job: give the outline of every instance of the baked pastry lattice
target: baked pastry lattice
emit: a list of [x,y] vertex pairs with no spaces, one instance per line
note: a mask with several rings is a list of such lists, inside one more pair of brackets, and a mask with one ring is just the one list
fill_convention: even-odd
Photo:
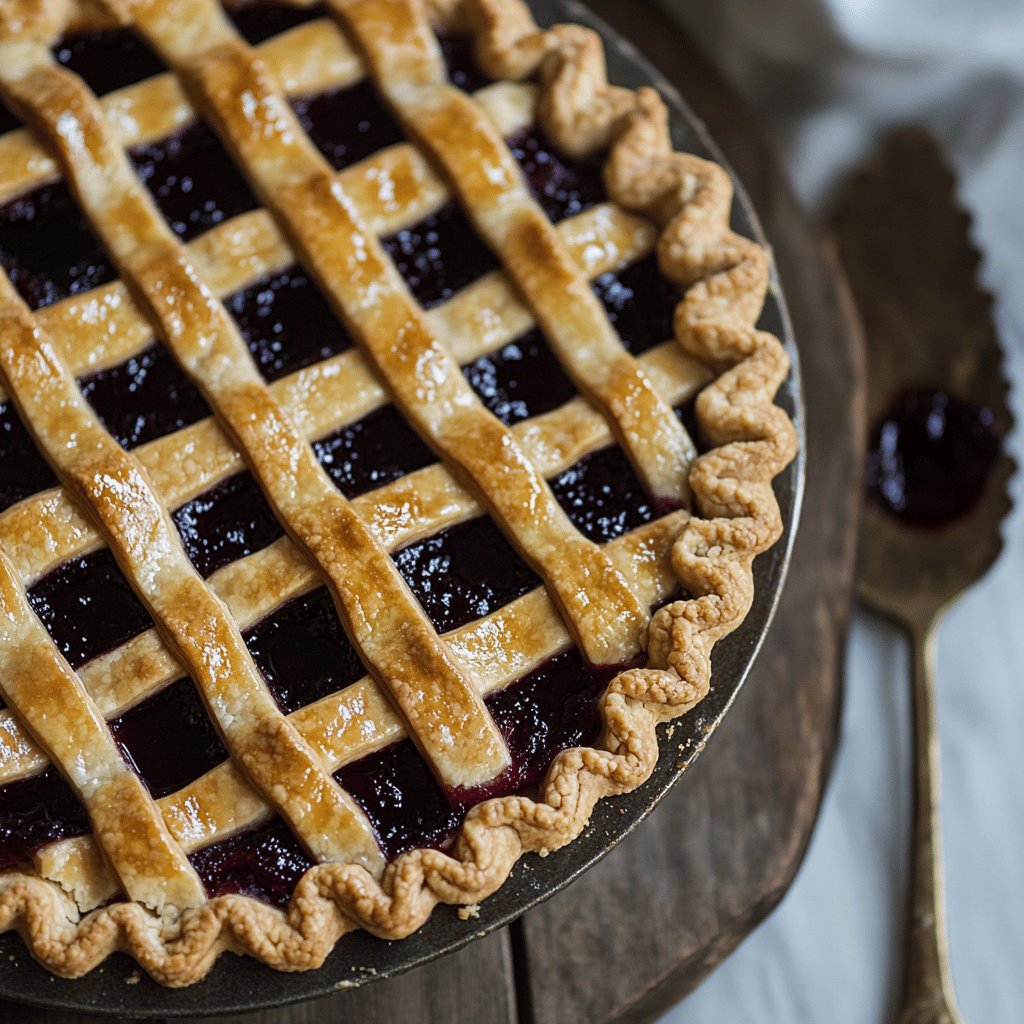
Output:
[[[55,973],[75,977],[122,949],[164,985],[194,983],[226,948],[287,971],[318,966],[342,934],[356,926],[393,939],[419,928],[437,903],[473,904],[495,891],[524,852],[551,852],[579,835],[597,799],[640,785],[659,757],[655,725],[689,711],[708,691],[711,646],[741,622],[753,599],[751,564],[782,532],[771,482],[795,454],[794,427],[772,400],[789,367],[779,340],[756,327],[770,277],[767,253],[730,230],[731,182],[717,165],[672,150],[665,107],[655,92],[609,86],[599,37],[578,25],[539,30],[520,0],[331,0],[320,7],[185,0],[0,0],[0,94],[28,127],[0,135],[0,396],[9,438],[10,477],[0,530],[0,802],[65,790],[84,815],[11,840],[0,879],[0,927],[20,929],[35,956]],[[353,674],[304,698],[259,650],[261,624],[293,602],[343,623]],[[396,836],[361,788],[359,767],[402,740],[445,810],[434,833]],[[185,781],[141,769],[146,751],[130,742],[132,720],[161,706],[172,723],[184,707],[167,702],[183,676],[213,763]],[[662,275],[637,302],[675,290],[672,340],[632,352],[594,281],[656,258]],[[429,547],[455,535],[484,562],[507,550],[510,571],[456,615],[448,596],[432,606]],[[142,616],[135,631],[113,615],[102,643],[78,636],[54,593],[90,566]],[[126,29],[149,48],[126,50],[154,75],[101,97],[74,68],[82,39],[119,47]],[[225,191],[197,208],[172,208],[193,179],[162,173],[150,150],[212,145],[217,138],[232,158],[194,183]],[[34,270],[22,225],[67,208],[69,267],[63,280]],[[291,876],[260,889],[231,859],[256,834],[291,852]],[[303,304],[293,342],[255,339],[250,321],[294,287]],[[619,453],[592,522],[581,527],[573,483],[606,449]],[[509,711],[525,684],[563,707],[564,739],[540,712],[533,731]],[[498,356],[525,335],[540,384],[494,380]],[[243,541],[228,529],[213,543],[201,522],[211,506],[257,507]],[[172,401],[108,402],[113,381],[143,395],[153,379],[174,379]],[[366,471],[358,432],[375,435],[400,466]],[[460,268],[414,240],[456,229]],[[608,201],[589,206],[558,178],[603,182]],[[318,104],[357,132],[325,140],[317,125]],[[615,506],[628,476],[643,513]],[[343,487],[329,468],[335,451],[348,451]],[[101,249],[75,262],[80,236],[99,238]],[[477,61],[456,61],[461,39],[470,42]],[[696,393],[696,422],[678,413]]]

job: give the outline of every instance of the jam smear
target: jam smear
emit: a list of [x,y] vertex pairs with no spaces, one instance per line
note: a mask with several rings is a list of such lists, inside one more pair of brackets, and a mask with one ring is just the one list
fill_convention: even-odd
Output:
[[655,256],[652,255],[623,269],[600,275],[591,285],[605,307],[610,321],[617,331],[627,349],[634,355],[639,355],[657,345],[674,338],[674,312],[681,298],[681,291],[662,275]]
[[416,224],[382,240],[385,249],[391,257],[413,293],[426,310],[445,301],[476,279],[497,268],[497,261],[456,204],[448,203],[438,211]]
[[114,269],[64,181],[60,180],[36,188],[0,206],[0,263],[23,298],[33,310],[48,306],[66,297],[88,291],[114,279]]
[[291,104],[301,124],[316,146],[336,170],[341,170],[405,139],[402,130],[370,80],[366,79],[349,87],[333,89],[312,96],[293,99]]
[[57,769],[51,766],[38,774],[0,786],[0,871],[28,863],[35,851],[51,842],[84,834],[90,830],[90,823],[84,807]]
[[187,554],[197,571],[205,578],[225,565],[265,548],[283,534],[283,529],[275,516],[254,477],[249,472],[241,472],[230,477],[175,510],[172,516],[183,542]]
[[71,33],[64,36],[52,50],[57,62],[80,76],[98,96],[149,78],[166,70],[157,56],[137,34],[127,28],[107,28]]
[[439,32],[437,36],[448,73],[449,81],[458,88],[468,92],[473,92],[488,84],[491,80],[480,68],[473,53],[474,41],[470,33]]
[[463,373],[487,408],[504,423],[511,426],[521,421],[547,412],[569,401],[577,392],[539,329],[533,329],[495,352],[483,355],[463,367]]
[[243,37],[254,46],[274,36],[305,23],[325,16],[326,12],[324,5],[319,3],[301,7],[291,3],[267,0],[240,0],[224,4],[229,17]]
[[187,241],[225,221],[257,207],[257,202],[244,178],[212,130],[203,121],[196,121],[159,141],[132,148],[128,153],[139,177],[147,187],[172,230],[183,241]]
[[939,528],[971,513],[980,499],[988,476],[999,457],[1003,445],[991,411],[973,405],[939,389],[913,388],[898,394],[871,433],[867,463],[867,483],[869,498],[900,520],[912,526]]
[[591,453],[550,481],[554,495],[578,530],[595,543],[606,543],[656,518],[654,509],[624,452],[615,445]]
[[321,464],[342,493],[351,498],[384,485],[436,461],[434,454],[393,405],[378,408],[361,419],[314,443],[314,451]]
[[103,549],[65,562],[40,579],[27,592],[29,602],[72,668],[76,668],[95,657],[119,646],[153,626],[149,614],[133,592],[109,550]]
[[322,588],[288,603],[245,633],[245,641],[282,711],[289,713],[343,689],[366,675],[366,669],[345,634],[328,591]]
[[210,415],[210,411],[202,395],[163,344],[158,343],[122,363],[83,378],[79,382],[82,391],[107,429],[124,448],[130,449],[181,429]]
[[443,633],[486,615],[540,585],[540,580],[517,554],[491,519],[482,517],[449,528],[422,541],[411,544],[395,553],[393,559],[438,632]]
[[174,682],[158,693],[148,698],[109,723],[110,729],[126,761],[146,783],[155,799],[176,792],[227,759],[227,753],[210,719],[192,679],[185,677]]
[[352,347],[353,341],[305,270],[294,264],[281,272],[268,276],[227,298],[225,302],[265,379],[273,381],[305,367],[329,358]]
[[36,447],[29,433],[21,421],[13,404],[9,402],[0,404],[0,512],[35,493],[56,486],[57,481],[49,465]]
[[538,126],[529,126],[510,136],[507,141],[512,154],[519,164],[532,194],[551,221],[556,222],[581,213],[604,200],[605,196],[602,171],[604,158],[572,159],[558,153]]

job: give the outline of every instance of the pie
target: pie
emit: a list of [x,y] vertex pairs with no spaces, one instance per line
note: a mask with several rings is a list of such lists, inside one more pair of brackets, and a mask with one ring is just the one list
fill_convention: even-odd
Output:
[[637,787],[658,761],[657,724],[687,712],[708,692],[711,646],[741,622],[753,599],[751,563],[783,529],[771,482],[795,454],[796,431],[773,397],[789,369],[780,341],[756,327],[770,278],[768,253],[730,229],[731,182],[721,167],[671,149],[666,108],[655,92],[609,86],[599,37],[578,25],[539,30],[521,0],[331,0],[321,5],[205,0],[0,0],[0,697],[0,929],[19,929],[34,956],[56,975],[80,976],[120,949],[170,987],[198,981],[226,949],[286,971],[313,968],[354,927],[393,940],[417,930],[438,902],[470,906],[497,890],[523,852],[549,853],[578,836],[598,799]]

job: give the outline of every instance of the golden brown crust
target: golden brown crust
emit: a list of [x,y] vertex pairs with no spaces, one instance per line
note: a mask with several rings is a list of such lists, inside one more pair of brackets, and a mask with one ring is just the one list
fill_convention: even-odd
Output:
[[178,930],[161,935],[141,906],[120,903],[81,918],[53,884],[25,875],[0,876],[0,927],[19,927],[36,956],[57,973],[74,976],[89,970],[115,949],[128,950],[149,973],[167,985],[186,985],[202,977],[222,949],[248,953],[281,970],[317,967],[341,934],[357,925],[392,939],[419,928],[437,902],[474,904],[499,887],[522,852],[555,850],[580,834],[597,799],[634,788],[648,777],[659,757],[655,725],[693,707],[708,691],[711,646],[741,622],[753,598],[752,563],[781,533],[781,520],[770,482],[796,452],[793,426],[772,400],[789,367],[779,340],[754,328],[768,284],[768,258],[761,248],[729,230],[731,189],[727,176],[713,164],[670,150],[664,105],[649,89],[634,94],[607,85],[599,38],[584,29],[565,25],[542,33],[519,0],[464,0],[440,5],[477,32],[482,60],[491,70],[508,77],[541,76],[541,118],[557,144],[575,153],[610,149],[606,179],[613,198],[660,224],[659,255],[664,272],[687,288],[676,317],[676,336],[686,350],[722,372],[698,399],[698,417],[709,440],[721,446],[694,461],[688,480],[700,517],[687,519],[672,549],[673,570],[694,599],[674,602],[653,616],[648,637],[649,667],[618,674],[601,700],[605,726],[600,747],[566,750],[553,762],[539,802],[519,796],[489,800],[470,810],[451,853],[419,849],[400,856],[378,880],[355,865],[319,864],[303,876],[286,914],[249,899],[225,896],[186,912]]

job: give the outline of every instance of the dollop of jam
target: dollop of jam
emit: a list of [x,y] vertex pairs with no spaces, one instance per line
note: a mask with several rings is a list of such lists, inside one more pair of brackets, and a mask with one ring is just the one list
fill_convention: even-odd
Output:
[[870,438],[867,462],[867,484],[869,499],[900,520],[912,526],[939,528],[969,514],[979,501],[988,476],[1001,452],[1001,439],[991,410],[974,406],[940,389],[914,388],[900,392],[875,426]]

